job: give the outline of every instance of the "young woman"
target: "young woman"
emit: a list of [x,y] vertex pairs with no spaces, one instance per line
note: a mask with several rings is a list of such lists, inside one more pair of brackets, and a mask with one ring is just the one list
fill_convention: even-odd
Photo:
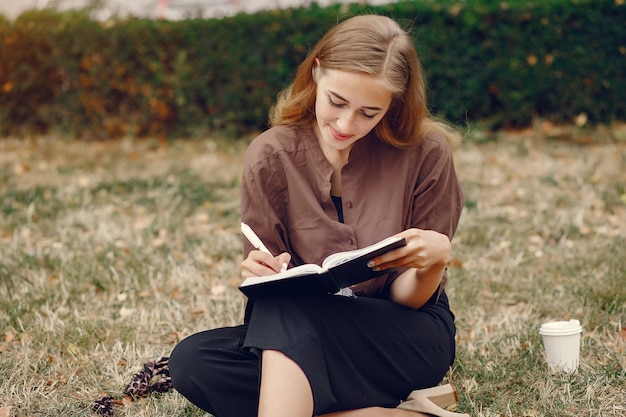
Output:
[[271,115],[272,128],[258,136],[246,151],[242,181],[241,218],[254,230],[274,256],[255,249],[245,240],[242,277],[269,275],[280,271],[283,264],[319,263],[330,253],[366,246],[393,235],[405,237],[407,245],[373,259],[371,268],[393,271],[350,288],[355,296],[300,294],[248,300],[244,325],[201,332],[185,339],[173,350],[169,365],[174,387],[196,405],[218,417],[305,417],[324,415],[352,417],[378,416],[459,415],[440,409],[456,399],[451,385],[437,387],[455,358],[455,324],[444,289],[446,268],[451,258],[451,243],[464,203],[451,155],[451,146],[460,138],[450,128],[429,118],[423,74],[411,37],[394,21],[383,16],[366,15],[350,18],[329,31],[299,66],[294,83],[280,95]]

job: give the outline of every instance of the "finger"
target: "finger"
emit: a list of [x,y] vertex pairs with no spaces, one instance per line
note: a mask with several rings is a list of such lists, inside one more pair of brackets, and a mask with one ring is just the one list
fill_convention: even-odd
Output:
[[264,252],[256,250],[254,250],[249,253],[247,258],[241,263],[242,271],[242,276],[248,277],[249,276],[264,276],[274,274],[281,271],[283,263],[277,256],[276,258]]
[[283,271],[287,269],[291,259],[291,255],[289,253],[285,252],[280,254],[277,258],[279,262],[281,265],[281,271]]
[[428,262],[426,258],[422,255],[417,255],[413,253],[410,253],[406,255],[401,257],[386,260],[382,257],[375,258],[371,261],[374,261],[372,265],[367,264],[375,270],[384,270],[397,267],[417,268],[420,269],[428,266]]
[[380,265],[394,262],[400,259],[403,259],[410,255],[411,251],[410,247],[406,244],[405,246],[391,250],[383,254],[371,259],[368,263],[372,262],[376,265]]
[[274,274],[278,272],[277,270],[270,266],[260,263],[248,262],[250,263],[242,263],[242,277],[246,278],[253,276],[265,276]]

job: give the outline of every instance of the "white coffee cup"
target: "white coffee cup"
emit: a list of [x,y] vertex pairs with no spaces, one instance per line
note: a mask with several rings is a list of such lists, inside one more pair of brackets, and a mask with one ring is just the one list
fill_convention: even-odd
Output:
[[540,328],[539,332],[542,337],[545,349],[546,359],[551,373],[563,372],[571,374],[577,372],[579,361],[581,336],[582,330],[579,320],[573,320],[566,321],[545,322]]

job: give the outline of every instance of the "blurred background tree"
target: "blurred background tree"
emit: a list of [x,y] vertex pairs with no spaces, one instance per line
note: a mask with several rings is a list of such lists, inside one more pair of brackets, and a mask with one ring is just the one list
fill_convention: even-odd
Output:
[[322,7],[318,5],[235,14],[219,18],[187,18],[178,20],[113,16],[101,20],[103,1],[89,2],[85,9],[61,11],[49,7],[24,12],[14,19],[0,19],[0,135],[27,135],[55,131],[78,137],[104,139],[112,137],[162,135],[170,137],[200,136],[219,129],[237,136],[265,129],[267,113],[277,93],[291,80],[297,65],[323,33],[337,21],[358,13],[374,13],[392,16],[412,32],[427,75],[432,112],[457,124],[480,123],[490,129],[530,126],[537,117],[558,123],[600,124],[626,119],[626,24],[626,7],[623,0],[544,0],[497,2],[484,0],[405,1],[376,6],[357,3]]

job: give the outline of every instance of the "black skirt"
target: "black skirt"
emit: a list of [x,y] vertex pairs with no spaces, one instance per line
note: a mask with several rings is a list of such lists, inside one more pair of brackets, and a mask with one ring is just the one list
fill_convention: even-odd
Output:
[[205,331],[186,338],[172,352],[169,365],[174,387],[196,405],[218,417],[256,417],[258,404],[261,350],[267,349],[278,350],[290,357],[302,368],[311,385],[314,399],[314,415],[373,406],[396,407],[412,390],[435,386],[440,382],[454,361],[455,349],[455,333],[454,318],[444,291],[438,299],[434,296],[423,308],[414,310],[386,300],[364,297],[355,298],[330,295],[270,298],[257,300],[251,310],[249,322],[240,326]]

